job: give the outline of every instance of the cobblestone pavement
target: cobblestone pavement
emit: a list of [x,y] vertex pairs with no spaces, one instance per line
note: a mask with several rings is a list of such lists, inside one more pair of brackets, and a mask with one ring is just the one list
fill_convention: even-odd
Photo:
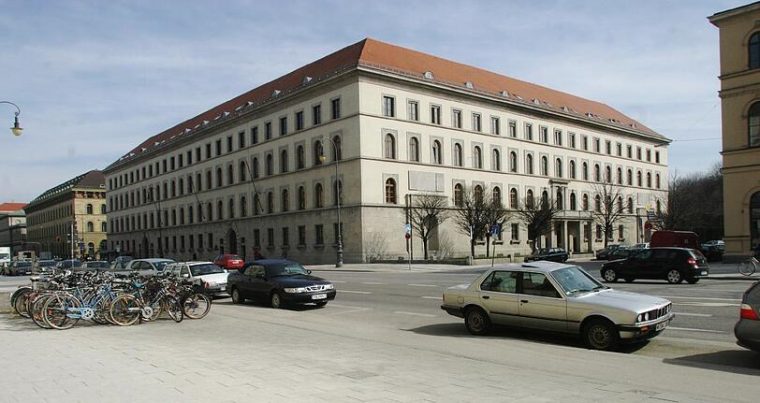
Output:
[[701,368],[656,358],[604,352],[498,337],[471,337],[465,334],[438,335],[426,331],[432,324],[413,329],[394,329],[374,322],[352,323],[342,318],[343,309],[337,304],[320,309],[275,310],[253,305],[238,306],[216,303],[207,319],[176,324],[168,320],[128,327],[100,326],[82,323],[67,331],[42,330],[27,320],[0,315],[0,350],[5,370],[0,380],[1,402],[115,402],[154,401],[173,402],[292,401],[315,402],[416,402],[420,401],[549,402],[663,402],[708,402],[755,401],[760,392],[760,369],[739,374],[725,368]]

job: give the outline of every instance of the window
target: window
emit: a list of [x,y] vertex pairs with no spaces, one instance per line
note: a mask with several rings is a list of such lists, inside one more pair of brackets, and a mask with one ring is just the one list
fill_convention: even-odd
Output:
[[107,224],[106,222],[102,222],[101,225],[101,232],[102,232],[106,233],[107,231]]
[[415,137],[411,137],[409,140],[409,159],[410,161],[419,162],[419,140]]
[[632,158],[632,147],[631,145],[627,145],[626,148],[627,158]]
[[390,96],[383,96],[383,101],[382,112],[383,116],[388,117],[395,117],[395,98]]
[[637,159],[640,160],[642,159],[642,151],[641,147],[637,147],[636,151]]
[[[760,146],[760,102],[755,102],[750,108],[748,112],[748,147],[756,147]],[[756,38],[760,35],[757,33],[753,35],[753,38]]]
[[217,206],[217,220],[221,220],[224,218],[223,211],[223,203],[222,201],[218,201]]
[[571,193],[570,196],[570,204],[569,206],[570,210],[576,210],[577,208],[577,204],[576,197],[575,193]]
[[607,140],[606,142],[605,140],[605,146],[606,154],[610,155],[611,153],[612,155],[611,141]]
[[287,134],[288,128],[287,121],[287,117],[281,117],[279,120],[279,126],[280,136],[283,136]]
[[259,142],[258,131],[258,126],[254,126],[256,127],[251,128],[251,144],[256,144]]
[[627,185],[632,186],[633,184],[633,174],[631,169],[628,169],[627,172],[627,182],[626,180]]
[[510,223],[511,231],[511,240],[514,241],[519,241],[519,224],[517,223],[512,223],[511,225]]
[[216,187],[222,187],[223,185],[223,179],[222,168],[217,168],[216,173]]
[[582,197],[582,210],[587,211],[589,210],[589,199],[587,194],[583,194]]
[[267,247],[272,248],[274,247],[274,229],[272,228],[267,228]]
[[322,185],[319,183],[315,185],[315,192],[314,197],[315,203],[315,208],[320,208],[324,207],[324,191]]
[[[234,218],[235,216],[235,208],[234,199],[230,198],[228,202],[228,214],[229,218]],[[180,219],[183,220],[183,213],[181,208],[180,211]]]
[[[238,133],[238,148],[241,149],[245,147],[245,132],[242,132],[242,131]],[[187,162],[190,163],[190,161]]]
[[548,143],[548,128],[544,126],[540,126],[539,129],[539,141],[543,143]]
[[92,222],[87,222],[87,232],[94,232],[94,223]]
[[419,105],[417,101],[409,101],[408,104],[408,119],[414,121],[418,121],[419,119]]
[[656,163],[660,163],[660,155],[659,151],[655,151],[655,161]]
[[227,183],[228,185],[232,185],[234,182],[234,171],[233,166],[231,163],[229,166],[228,164],[227,175]]
[[509,161],[509,168],[510,172],[516,173],[517,171],[517,154],[514,150],[510,152]]
[[618,238],[621,242],[622,241],[625,239],[624,227],[623,225],[619,225],[618,228]]
[[386,133],[384,140],[384,158],[395,159],[396,157],[395,144],[395,140],[394,136],[390,133]]
[[473,168],[480,169],[483,167],[482,154],[481,148],[479,146],[475,146],[473,149]]
[[637,185],[638,187],[642,187],[642,173],[641,171],[637,171]]
[[652,186],[652,176],[650,172],[647,172],[646,177],[646,187],[651,188]]
[[267,176],[269,176],[273,175],[273,155],[271,154],[267,154],[265,162],[265,172]]
[[317,224],[319,225],[315,225],[315,244],[318,245],[323,245],[324,243],[323,229],[323,225],[321,224]]
[[570,161],[569,164],[569,176],[571,179],[575,179],[576,177],[576,165],[575,161]]
[[529,189],[526,193],[526,197],[525,202],[526,208],[531,209],[534,207],[534,198],[533,191]]
[[560,146],[562,145],[562,131],[560,130],[555,130],[554,133],[554,144]]
[[[242,196],[240,200],[240,205],[241,217],[247,217],[248,214],[247,209],[247,200],[245,196]],[[190,208],[190,215],[192,218],[192,208]]]
[[593,141],[593,147],[594,145],[593,151],[597,153],[599,153],[601,152],[600,139],[598,138],[594,138]]
[[437,105],[431,105],[430,109],[431,119],[431,123],[433,124],[440,125],[441,123],[441,107]]
[[296,169],[303,169],[305,166],[305,153],[304,148],[301,144],[296,147]]
[[576,137],[575,133],[570,132],[569,134],[568,132],[568,143],[571,148],[576,148]]
[[611,168],[610,166],[606,166],[605,171],[605,182],[610,183],[612,182],[612,175]]
[[272,137],[272,129],[271,122],[266,122],[264,125],[265,136],[265,140],[270,140]]
[[556,197],[555,202],[556,208],[559,210],[563,210],[564,208],[562,189],[557,189]]
[[312,124],[315,126],[321,124],[321,104],[317,104],[312,106]]
[[516,126],[517,128],[517,122],[513,120],[510,120],[508,123],[509,136],[513,138],[516,138],[517,136],[517,131]]
[[391,204],[397,204],[396,184],[395,180],[392,178],[388,178],[385,182],[385,202]]
[[548,159],[546,156],[542,156],[541,159],[540,171],[540,175],[547,176],[548,176]]
[[86,214],[93,214],[93,205],[91,204],[87,204],[86,207]]
[[601,182],[601,170],[599,164],[595,164],[594,167],[594,180],[598,182]]
[[316,141],[315,141],[313,146],[314,164],[315,166],[322,165],[323,148],[322,143],[322,142],[318,140]]
[[342,206],[343,202],[342,181],[338,180],[332,188],[333,188],[333,204],[336,205],[340,204]]
[[340,98],[336,98],[332,100],[331,101],[331,117],[333,120],[338,119],[341,117],[341,108]]
[[461,184],[456,184],[454,187],[454,202],[455,206],[460,207],[464,206],[463,199],[463,188]]
[[760,32],[756,32],[750,36],[748,47],[748,69],[755,69],[760,67]]
[[596,212],[601,212],[601,199],[600,195],[596,195],[595,198],[595,204],[594,208]]
[[301,246],[305,246],[306,244],[306,227],[304,226],[298,226],[298,245]]
[[532,126],[533,125],[529,123],[525,123],[525,139],[528,140],[533,140]]
[[441,144],[438,140],[434,140],[432,146],[432,162],[439,165],[442,164],[442,153]]
[[289,171],[288,153],[287,150],[282,150],[280,156],[280,171],[281,173],[285,173]]
[[587,151],[588,149],[588,138],[586,135],[582,135],[581,138],[581,149]]
[[290,203],[289,198],[289,193],[287,189],[283,189],[281,192],[281,211],[285,212],[289,211],[289,207]]
[[332,139],[333,147],[332,151],[332,155],[333,161],[343,160],[342,159],[342,148],[341,137],[336,135]]
[[632,214],[634,209],[633,200],[632,198],[628,198],[627,203],[627,210],[629,214]]
[[454,153],[453,160],[454,158],[453,164],[456,166],[463,166],[463,153],[461,144],[457,143],[455,144],[454,145]]
[[534,173],[533,164],[533,158],[532,154],[527,154],[526,157],[526,173],[531,175]]
[[602,238],[602,226],[597,224],[595,234],[595,239],[597,240],[601,240]]
[[270,191],[268,191],[266,196],[267,208],[267,213],[271,215],[274,211],[274,193]]
[[500,135],[500,120],[498,117],[492,116],[491,119],[491,133],[495,135]]
[[481,116],[479,113],[473,113],[472,116],[472,130],[474,131],[478,131],[478,132],[482,131],[482,127]]
[[659,189],[661,188],[661,184],[660,175],[658,172],[655,176],[655,184],[657,189]]
[[556,177],[561,178],[563,177],[562,166],[562,160],[558,158],[555,161],[555,175]]
[[501,164],[500,153],[498,149],[493,149],[492,152],[491,160],[492,164],[492,169],[496,171],[501,171]]
[[258,158],[254,157],[252,161],[252,165],[251,170],[252,168],[252,177],[254,178],[258,178],[259,176],[259,169]]
[[518,196],[517,189],[515,188],[511,188],[510,191],[510,196],[509,207],[512,209],[517,209],[518,207]]
[[302,130],[304,127],[304,122],[303,111],[299,111],[297,112],[296,112],[294,117],[295,123],[295,130]]
[[461,128],[462,126],[462,111],[455,108],[452,112],[452,127],[457,128]]

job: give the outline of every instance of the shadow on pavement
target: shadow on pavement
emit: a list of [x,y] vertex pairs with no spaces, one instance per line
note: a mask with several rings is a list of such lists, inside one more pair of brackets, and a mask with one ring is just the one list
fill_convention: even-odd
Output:
[[760,376],[760,353],[747,350],[727,350],[722,351],[665,359],[662,361],[669,364],[684,366],[715,370],[739,374]]

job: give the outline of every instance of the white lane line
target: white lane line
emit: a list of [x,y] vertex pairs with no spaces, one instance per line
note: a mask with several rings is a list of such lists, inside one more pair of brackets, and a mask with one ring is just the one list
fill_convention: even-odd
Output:
[[440,296],[423,296],[420,298],[427,299],[440,300],[443,298]]
[[432,317],[437,317],[437,315],[429,314],[418,313],[401,311],[397,311],[393,313],[396,314],[398,314],[414,316],[425,317],[434,318]]
[[740,302],[741,300],[742,299],[728,298],[722,298],[704,297],[682,296],[660,296],[661,298],[672,299],[689,299],[698,300],[721,301],[725,301]]
[[386,283],[378,282],[363,282],[360,284],[367,285],[383,285]]
[[342,290],[341,290],[340,289],[336,291],[339,293],[345,293],[356,294],[360,294],[365,295],[372,294],[371,292],[363,291]]
[[704,317],[711,317],[714,315],[710,314],[694,313],[679,312],[675,312],[675,315],[678,316],[685,316]]
[[708,333],[725,334],[729,332],[722,331],[708,330],[704,329],[686,328],[674,327],[670,326],[665,329],[668,330],[684,331],[697,332]]
[[439,285],[423,284],[407,284],[408,286],[419,287],[440,287]]

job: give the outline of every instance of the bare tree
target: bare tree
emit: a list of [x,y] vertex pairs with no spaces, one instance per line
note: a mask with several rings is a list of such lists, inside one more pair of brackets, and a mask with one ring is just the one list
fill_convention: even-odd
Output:
[[425,194],[413,195],[411,206],[408,207],[408,217],[413,229],[416,229],[418,237],[422,240],[424,253],[424,259],[428,261],[429,253],[428,246],[431,235],[439,225],[445,221],[448,217],[446,208],[447,202],[445,198],[434,194],[427,193]]
[[667,200],[659,200],[661,206],[667,206],[663,209],[656,211],[656,228],[663,229],[692,231],[700,235],[701,239],[721,239],[723,235],[723,186],[720,165],[716,165],[709,171],[705,173],[696,173],[682,178],[675,172],[669,180]]
[[488,225],[486,211],[487,207],[485,201],[482,187],[478,186],[473,188],[467,187],[463,188],[460,194],[455,194],[453,202],[454,203],[453,218],[458,231],[470,237],[470,253],[473,258],[475,255],[475,247],[476,239],[483,237],[487,231]]
[[539,203],[535,203],[533,196],[524,198],[520,208],[515,213],[519,220],[526,225],[528,232],[528,239],[531,246],[531,250],[534,254],[536,250],[536,241],[539,237],[550,233],[552,223],[555,217],[558,213],[556,206],[552,200],[542,197]]
[[622,187],[613,183],[608,181],[603,183],[598,183],[594,185],[594,190],[596,194],[592,214],[593,219],[601,226],[604,232],[604,245],[606,248],[612,236],[615,224],[625,217],[624,202]]

